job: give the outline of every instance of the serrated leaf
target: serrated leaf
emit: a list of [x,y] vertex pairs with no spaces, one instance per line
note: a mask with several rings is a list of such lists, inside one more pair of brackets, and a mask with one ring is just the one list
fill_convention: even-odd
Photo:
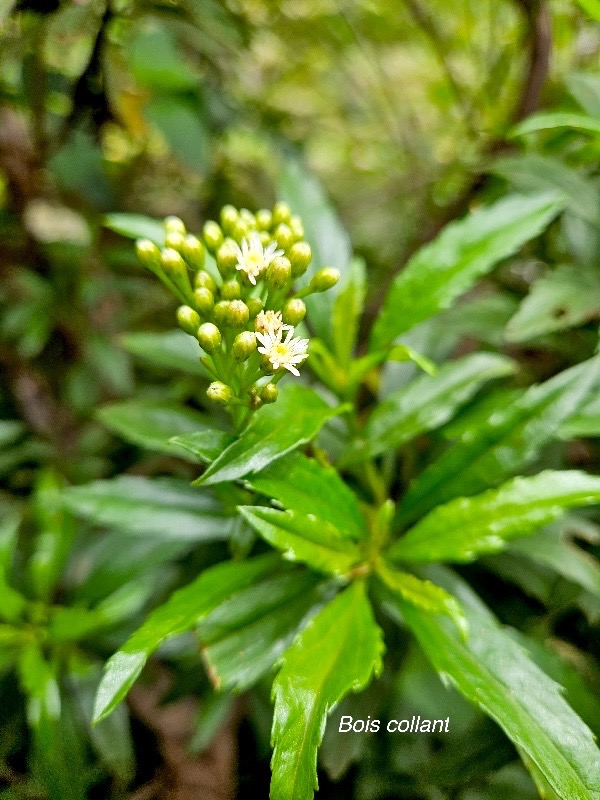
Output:
[[344,464],[377,456],[383,452],[394,449],[424,432],[441,426],[451,418],[458,407],[468,401],[486,381],[510,374],[514,369],[514,363],[504,356],[488,353],[477,353],[445,365],[433,376],[422,376],[388,396],[373,412],[368,420],[359,440],[353,443],[349,452],[341,458]]
[[281,392],[276,403],[261,407],[235,442],[226,448],[195,483],[199,485],[207,485],[235,480],[257,472],[314,437],[326,421],[340,412],[340,408],[331,408],[312,390],[296,384],[288,384]]
[[130,333],[122,335],[119,340],[122,346],[132,355],[137,356],[154,365],[162,368],[176,370],[189,374],[208,378],[208,373],[200,361],[202,354],[198,341],[193,337],[179,330],[157,333]]
[[600,380],[600,359],[594,358],[562,372],[544,383],[530,387],[522,397],[507,406],[502,396],[495,408],[490,410],[486,420],[476,419],[472,428],[464,431],[461,439],[423,472],[410,486],[398,509],[397,521],[405,523],[418,518],[435,506],[459,495],[471,495],[498,484],[521,470],[536,459],[544,445],[556,436],[561,426],[575,414]]
[[104,216],[104,225],[111,230],[124,236],[131,239],[146,238],[151,240],[155,244],[160,247],[164,247],[165,232],[163,221],[137,214],[121,213],[111,213]]
[[345,575],[362,557],[359,548],[333,525],[314,516],[295,511],[284,511],[256,506],[240,506],[239,510],[250,525],[271,545],[283,551],[283,557],[289,560],[305,563],[317,570],[334,575]]
[[190,584],[175,592],[167,602],[153,611],[142,625],[128,640],[123,647],[108,660],[96,698],[94,712],[94,722],[98,722],[109,714],[123,699],[141,672],[147,660],[164,641],[193,628],[216,607],[237,592],[276,570],[280,562],[275,555],[258,556],[246,562],[227,562],[208,569]]
[[273,684],[273,694],[275,705],[272,734],[273,755],[272,762],[271,800],[311,800],[317,785],[316,770],[317,750],[322,739],[327,716],[346,694],[364,689],[374,676],[380,674],[383,649],[382,634],[375,622],[363,583],[356,581],[340,594],[315,616],[283,656],[282,667]]
[[511,195],[488,207],[475,211],[462,220],[449,224],[436,239],[416,253],[395,280],[374,327],[371,339],[371,348],[377,349],[393,341],[396,337],[444,309],[498,263],[518,251],[525,243],[539,234],[564,207],[565,202],[554,193],[534,196]]
[[600,134],[600,119],[584,114],[568,112],[551,112],[535,114],[529,117],[521,122],[510,131],[510,136],[517,137],[526,134],[543,130],[553,130],[561,128],[566,128],[578,131]]
[[211,418],[192,409],[177,404],[142,400],[129,400],[102,407],[96,413],[97,418],[108,428],[129,442],[147,449],[180,457],[198,464],[199,460],[190,450],[170,441],[174,437],[189,433],[213,431],[214,423]]
[[286,509],[314,515],[324,522],[334,525],[342,536],[357,540],[361,539],[365,532],[365,524],[360,509],[357,498],[332,466],[324,466],[300,453],[292,453],[261,471],[258,475],[249,478],[245,481],[253,490],[278,501]]
[[577,471],[554,471],[548,470],[532,477],[518,477],[499,487],[469,498],[458,498],[434,509],[393,545],[388,554],[392,560],[415,562],[434,562],[443,561],[466,562],[476,559],[480,554],[501,551],[510,539],[527,535],[560,517],[566,508],[595,504],[600,502],[600,478]]
[[506,329],[506,340],[513,342],[521,342],[547,333],[572,327],[600,317],[600,270],[582,265],[575,266],[561,265],[543,277],[534,284],[529,294],[522,302],[517,313],[509,322]]
[[150,536],[170,541],[208,541],[228,538],[236,518],[226,514],[221,504],[206,492],[200,492],[192,487],[185,481],[167,478],[150,478],[123,475],[110,480],[101,480],[82,486],[68,488],[64,493],[65,503],[77,514],[90,520],[99,525],[121,529],[132,535]]
[[600,796],[600,755],[591,732],[563,699],[559,686],[535,665],[497,622],[489,611],[462,581],[447,570],[428,570],[428,577],[442,585],[461,602],[471,631],[476,632],[466,643],[462,641],[450,622],[441,617],[436,617],[401,600],[385,603],[388,609],[397,619],[399,610],[403,620],[411,629],[425,653],[443,677],[452,682],[464,696],[497,722],[513,742],[533,761],[561,800],[598,800]]

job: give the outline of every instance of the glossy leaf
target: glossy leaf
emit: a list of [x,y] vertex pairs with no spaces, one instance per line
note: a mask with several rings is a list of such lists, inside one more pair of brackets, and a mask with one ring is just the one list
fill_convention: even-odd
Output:
[[289,384],[281,391],[276,403],[260,408],[236,441],[226,448],[195,483],[201,485],[207,485],[234,480],[259,471],[271,463],[313,438],[326,421],[340,412],[340,408],[331,408],[312,390],[297,384]]
[[474,560],[479,554],[501,551],[511,539],[529,534],[558,518],[566,508],[589,505],[600,502],[600,478],[577,471],[554,471],[548,470],[532,477],[518,477],[499,487],[469,498],[458,498],[434,509],[393,545],[388,554],[394,560],[416,562],[430,562],[445,561],[466,562]]
[[546,443],[556,436],[561,426],[575,414],[600,381],[600,359],[594,358],[559,374],[544,383],[530,387],[523,396],[508,404],[501,396],[496,407],[490,410],[486,420],[475,419],[473,427],[465,430],[461,439],[423,472],[410,486],[399,507],[398,521],[405,523],[421,516],[434,506],[460,495],[471,495],[498,484],[517,473],[535,460]]
[[360,439],[353,444],[350,452],[342,458],[343,464],[376,456],[383,452],[394,449],[424,432],[441,426],[451,418],[458,407],[467,401],[489,380],[510,374],[515,369],[512,361],[500,355],[484,353],[477,353],[445,365],[433,376],[421,376],[411,383],[388,396],[373,412],[367,422]]
[[158,247],[164,247],[165,230],[162,221],[138,214],[120,213],[111,213],[104,216],[104,225],[111,230],[124,236],[131,239],[146,238],[154,242]]
[[560,687],[535,665],[481,602],[462,581],[447,571],[430,570],[427,577],[441,584],[461,602],[471,631],[476,632],[466,643],[462,641],[450,622],[441,617],[435,617],[422,610],[399,599],[385,605],[393,616],[400,617],[411,629],[425,653],[445,680],[449,681],[468,699],[498,723],[513,742],[532,760],[561,800],[597,800],[600,796],[600,755],[591,732],[564,700]]
[[264,469],[257,475],[247,479],[246,483],[254,490],[279,502],[284,508],[308,515],[312,514],[324,522],[334,525],[342,536],[357,540],[363,537],[365,530],[365,523],[361,514],[357,498],[333,467],[322,465],[298,452],[292,453]]
[[279,559],[272,555],[265,555],[243,562],[227,562],[208,569],[190,584],[175,592],[167,602],[153,611],[144,623],[108,661],[96,698],[93,721],[97,722],[107,716],[123,699],[141,672],[147,660],[165,640],[193,628],[216,607],[232,595],[278,569]]
[[167,478],[149,478],[123,475],[111,480],[99,480],[83,486],[73,487],[65,491],[65,501],[74,512],[100,525],[124,530],[129,534],[155,537],[171,541],[227,539],[236,518],[226,515],[222,506],[209,493],[197,491],[185,481]]
[[361,560],[361,553],[355,544],[346,537],[333,525],[314,516],[295,511],[284,511],[256,506],[240,506],[239,510],[250,525],[270,544],[283,552],[283,557],[289,560],[305,563],[317,570],[334,575],[344,575]]
[[317,750],[323,736],[327,716],[346,694],[364,689],[374,676],[381,672],[383,647],[382,634],[375,622],[363,582],[354,582],[315,616],[283,656],[282,667],[273,684],[273,694],[275,705],[272,734],[273,753],[272,762],[271,800],[311,800],[317,785],[316,770]]
[[170,370],[177,370],[189,374],[208,378],[208,373],[200,361],[202,353],[199,343],[195,338],[179,330],[175,330],[159,333],[130,333],[120,336],[120,343],[128,352],[155,366]]
[[202,463],[210,463],[218,458],[224,450],[228,447],[235,441],[234,437],[220,430],[214,429],[208,429],[173,437],[170,441],[172,444],[185,450],[196,460]]
[[512,129],[510,135],[514,137],[543,130],[553,130],[564,128],[583,132],[600,134],[600,119],[583,114],[568,112],[550,112],[548,113],[541,113],[533,115],[524,120]]
[[418,251],[396,278],[373,330],[371,344],[374,350],[384,346],[406,331],[451,305],[456,298],[465,292],[482,276],[488,272],[499,262],[517,252],[525,243],[539,234],[565,205],[554,193],[532,196],[513,195],[503,199],[490,206],[473,212],[462,220],[449,224],[435,240]]

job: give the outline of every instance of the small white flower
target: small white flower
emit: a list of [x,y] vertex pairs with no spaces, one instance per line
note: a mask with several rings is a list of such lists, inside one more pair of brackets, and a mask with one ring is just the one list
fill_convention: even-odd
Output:
[[257,333],[256,337],[262,346],[257,351],[267,357],[275,371],[281,368],[285,368],[298,377],[299,372],[295,365],[301,364],[308,356],[307,348],[309,343],[309,339],[293,338],[294,328],[289,325],[286,336],[283,340],[283,328],[276,333],[269,331],[265,333]]
[[266,269],[273,259],[283,254],[283,250],[278,250],[276,242],[273,242],[264,249],[258,232],[251,232],[249,239],[244,237],[241,242],[241,246],[235,245],[237,253],[238,261],[235,268],[245,273],[252,284],[256,286],[256,278]]
[[293,329],[293,326],[283,323],[282,315],[281,312],[270,310],[258,312],[255,322],[255,327],[256,331],[263,334],[270,333],[274,335],[278,335],[280,331]]

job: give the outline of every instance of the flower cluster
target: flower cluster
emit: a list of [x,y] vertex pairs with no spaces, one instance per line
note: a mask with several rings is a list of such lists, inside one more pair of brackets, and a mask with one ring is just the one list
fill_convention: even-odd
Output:
[[204,352],[202,362],[215,380],[208,387],[207,396],[215,402],[228,407],[238,419],[243,419],[247,411],[277,400],[277,382],[288,372],[298,377],[300,367],[308,356],[308,339],[295,334],[296,328],[305,318],[306,308],[302,298],[312,293],[325,291],[334,286],[339,277],[337,270],[326,267],[316,272],[305,287],[295,292],[294,283],[308,270],[312,257],[311,249],[305,238],[301,218],[292,214],[287,204],[279,202],[272,210],[263,209],[255,213],[228,205],[221,210],[220,223],[209,221],[204,225],[202,238],[189,234],[180,218],[168,217],[164,222],[165,235],[162,249],[149,240],[138,240],[137,251],[141,262],[159,277],[181,302],[177,315],[180,328],[197,338]]

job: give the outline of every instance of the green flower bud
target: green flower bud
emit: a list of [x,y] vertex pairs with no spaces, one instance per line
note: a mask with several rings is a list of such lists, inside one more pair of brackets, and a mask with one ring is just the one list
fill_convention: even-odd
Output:
[[214,294],[216,290],[216,283],[214,279],[207,271],[201,270],[196,275],[194,280],[194,284],[195,288],[205,288]]
[[228,300],[239,299],[241,296],[241,288],[240,284],[238,280],[233,278],[224,282],[221,288],[221,296],[224,300]]
[[228,324],[228,318],[230,305],[232,301],[219,301],[214,307],[214,317],[216,322],[220,325],[224,325]]
[[271,236],[269,232],[264,231],[260,231],[259,235],[262,246],[265,248],[273,241]]
[[276,229],[273,235],[279,247],[285,250],[292,245],[294,238],[291,230],[287,224],[279,224]]
[[310,264],[312,257],[312,252],[309,244],[304,241],[300,241],[293,244],[290,249],[288,254],[292,267],[292,273],[293,277],[298,277],[304,274]]
[[194,306],[202,315],[207,316],[212,312],[214,305],[214,296],[212,292],[205,287],[200,287],[194,290]]
[[271,227],[272,223],[272,214],[270,210],[264,209],[260,209],[256,214],[256,220],[257,228],[261,231],[269,231]]
[[226,205],[221,209],[220,218],[222,228],[226,233],[230,233],[233,229],[239,217],[237,209],[232,205]]
[[153,242],[148,239],[141,239],[136,241],[136,253],[142,265],[154,273],[161,268],[160,250]]
[[293,215],[289,223],[289,226],[291,230],[294,240],[298,241],[303,239],[305,234],[304,227],[301,218],[297,215]]
[[320,270],[315,274],[310,282],[310,288],[315,292],[324,292],[331,288],[338,282],[340,275],[339,271],[336,269],[331,267],[327,267]]
[[204,323],[197,329],[196,336],[202,348],[209,354],[215,352],[221,345],[221,334],[218,328],[213,323],[208,322]]
[[207,248],[214,253],[219,248],[223,241],[223,233],[220,227],[216,222],[210,220],[205,223],[203,230],[203,235]]
[[180,232],[176,231],[171,231],[166,234],[165,239],[165,247],[173,249],[180,253],[182,252],[183,248],[184,240],[184,236]]
[[266,283],[269,288],[276,290],[285,287],[291,280],[292,273],[290,261],[284,256],[277,256],[269,265],[266,274]]
[[181,251],[180,251],[190,266],[195,270],[201,270],[204,265],[205,259],[205,249],[203,244],[198,237],[188,233],[184,238]]
[[249,225],[243,220],[239,219],[235,225],[232,232],[232,236],[239,245],[243,239],[248,237],[250,233],[251,229]]
[[245,208],[241,208],[239,214],[240,220],[246,224],[249,229],[256,229],[256,219],[253,213]]
[[273,209],[272,218],[272,225],[276,226],[282,223],[287,224],[291,221],[291,210],[288,204],[284,202],[277,202]]
[[263,402],[268,404],[273,403],[277,400],[278,394],[278,388],[276,384],[272,383],[268,383],[261,389],[260,397]]
[[186,234],[186,228],[184,223],[179,217],[175,216],[167,216],[163,222],[164,229],[167,234],[172,233],[177,233],[183,236]]
[[174,285],[180,289],[186,297],[192,294],[192,291],[186,264],[180,253],[171,248],[166,248],[161,251],[161,265],[164,272]]
[[282,310],[282,317],[284,323],[294,326],[298,325],[304,318],[306,314],[306,307],[303,301],[298,298],[292,298],[286,302]]
[[229,325],[233,327],[243,327],[248,323],[249,317],[249,310],[247,305],[242,300],[237,299],[229,302],[229,307],[227,311],[227,318],[226,320]]
[[248,331],[243,331],[236,336],[232,346],[232,354],[234,359],[238,362],[244,362],[257,348],[255,333]]
[[206,393],[209,400],[223,406],[228,405],[233,397],[233,391],[229,386],[219,381],[215,381],[209,385]]
[[236,243],[231,239],[226,239],[217,250],[216,257],[217,266],[221,275],[225,278],[231,275],[235,274],[239,256]]
[[195,336],[201,323],[200,317],[196,311],[190,307],[185,305],[179,307],[177,310],[177,319],[180,326],[185,332],[193,336]]
[[259,298],[251,298],[246,301],[249,311],[249,315],[250,319],[254,319],[264,308],[264,302]]

